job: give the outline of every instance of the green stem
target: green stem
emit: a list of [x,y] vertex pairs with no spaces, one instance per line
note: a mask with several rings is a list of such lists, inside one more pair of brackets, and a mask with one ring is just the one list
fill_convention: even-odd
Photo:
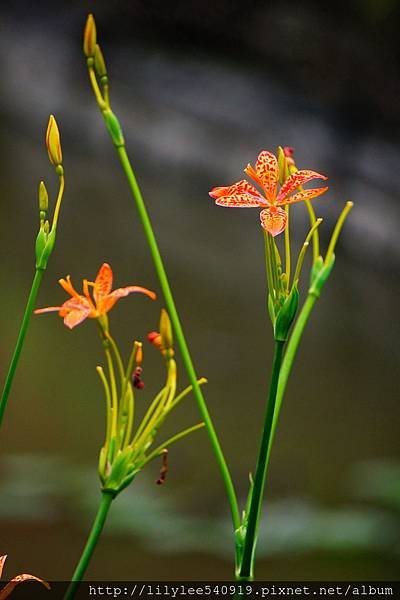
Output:
[[29,324],[32,313],[36,303],[37,296],[44,270],[37,268],[35,274],[27,302],[17,341],[6,378],[0,401],[0,425],[1,427],[9,395],[22,349]]
[[270,384],[262,438],[259,452],[249,510],[239,575],[239,580],[251,580],[253,577],[253,570],[258,528],[268,466],[269,460],[269,450],[274,418],[276,400],[279,376],[282,362],[285,341],[275,341],[275,350]]
[[73,575],[71,582],[65,595],[63,600],[72,600],[76,593],[80,583],[84,575],[97,543],[104,526],[114,495],[109,492],[103,491],[101,502],[99,507],[90,533],[80,559]]
[[240,514],[236,494],[231,476],[202,392],[198,382],[197,377],[178,314],[172,292],[147,210],[124,145],[116,146],[122,166],[128,181],[144,230],[151,254],[174,330],[176,338],[194,395],[204,422],[224,481],[231,510],[233,526],[235,530],[240,526]]
[[316,302],[318,296],[309,293],[296,322],[289,340],[284,358],[281,366],[277,391],[275,409],[272,428],[269,452],[270,452],[275,434],[283,397],[285,392],[288,380],[302,335],[305,327]]

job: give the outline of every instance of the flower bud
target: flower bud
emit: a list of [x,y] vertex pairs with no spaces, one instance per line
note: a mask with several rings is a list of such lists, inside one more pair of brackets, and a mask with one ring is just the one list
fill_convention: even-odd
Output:
[[62,162],[62,152],[61,147],[60,136],[58,126],[54,116],[50,114],[50,116],[46,133],[46,145],[50,162],[56,167],[61,166]]
[[299,300],[299,293],[296,285],[294,285],[289,295],[278,312],[276,318],[274,325],[274,336],[276,341],[287,341],[289,330],[297,312]]
[[160,333],[162,342],[162,346],[165,350],[173,348],[173,340],[172,329],[170,319],[168,314],[165,309],[161,309],[160,322]]
[[40,212],[46,213],[48,210],[48,195],[46,187],[43,181],[41,181],[39,185],[39,190],[38,194],[39,198],[39,208]]
[[135,361],[137,366],[141,366],[141,365],[143,361],[143,351],[142,344],[139,342],[135,342],[136,348],[137,348],[135,357]]
[[159,332],[153,331],[154,332],[150,332],[147,336],[148,341],[156,347],[160,349],[161,349],[162,343],[161,336]]
[[99,45],[97,43],[95,47],[94,58],[94,64],[96,72],[99,78],[107,77],[107,71],[103,54]]
[[89,58],[93,57],[95,54],[97,35],[96,30],[96,26],[94,18],[92,14],[89,14],[86,23],[84,33],[83,51],[86,57]]

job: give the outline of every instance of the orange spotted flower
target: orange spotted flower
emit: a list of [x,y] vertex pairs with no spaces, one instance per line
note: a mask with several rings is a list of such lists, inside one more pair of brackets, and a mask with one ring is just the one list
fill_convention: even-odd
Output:
[[273,153],[264,150],[258,156],[255,168],[249,164],[243,171],[261,188],[262,193],[246,180],[242,180],[230,186],[213,188],[208,194],[215,199],[216,205],[241,208],[254,207],[264,208],[260,214],[261,226],[273,236],[280,234],[285,228],[287,220],[286,213],[282,206],[317,197],[326,191],[327,187],[299,191],[295,193],[298,188],[307,182],[316,179],[327,180],[325,176],[310,170],[299,170],[289,176],[283,183],[278,193],[279,168],[277,159]]
[[[101,267],[94,282],[83,279],[83,294],[79,294],[74,288],[69,275],[64,279],[59,280],[60,284],[68,294],[72,297],[61,305],[63,306],[43,308],[35,311],[36,314],[57,311],[64,320],[64,324],[71,329],[78,325],[87,318],[97,318],[107,313],[119,299],[133,293],[137,292],[142,293],[154,300],[156,297],[155,293],[143,287],[137,286],[130,286],[116,289],[112,292],[113,274],[110,264],[104,263]],[[89,288],[92,288],[92,294],[90,294]]]

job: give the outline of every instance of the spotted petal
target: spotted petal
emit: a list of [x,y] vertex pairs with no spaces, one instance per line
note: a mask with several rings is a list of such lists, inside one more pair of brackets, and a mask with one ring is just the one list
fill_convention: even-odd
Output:
[[112,289],[113,279],[113,272],[111,267],[108,263],[104,263],[100,268],[95,280],[93,288],[93,296],[96,304],[104,298],[110,293]]
[[129,286],[122,288],[118,288],[109,294],[102,300],[101,305],[101,312],[99,306],[98,308],[102,315],[103,314],[107,313],[114,305],[119,299],[128,295],[131,293],[142,293],[146,295],[153,300],[157,299],[156,298],[156,294],[150,290],[146,288],[139,286]]
[[261,223],[262,227],[274,237],[279,234],[285,229],[287,221],[287,216],[285,210],[278,207],[271,207],[261,211],[260,216]]
[[303,185],[309,181],[315,179],[321,179],[325,180],[328,178],[326,176],[310,170],[299,170],[289,176],[283,184],[278,195],[277,200],[279,204],[289,195],[296,191],[299,187]]
[[249,194],[258,198],[260,195],[256,188],[249,183],[248,181],[243,179],[230,186],[220,187],[216,187],[211,190],[209,194],[212,198],[217,199],[227,196],[228,197],[233,196],[237,194]]
[[328,187],[322,188],[317,188],[306,190],[301,191],[280,202],[279,204],[282,205],[292,204],[297,202],[306,200],[310,200],[319,196],[327,191]]
[[255,169],[263,188],[265,189],[267,197],[271,202],[275,199],[277,184],[279,176],[279,171],[278,162],[275,155],[268,151],[262,151],[259,155],[256,162]]

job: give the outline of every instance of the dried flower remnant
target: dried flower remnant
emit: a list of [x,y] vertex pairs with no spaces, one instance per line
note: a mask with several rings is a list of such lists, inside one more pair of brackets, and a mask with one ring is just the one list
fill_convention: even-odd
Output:
[[[156,296],[155,293],[141,286],[129,286],[112,290],[113,274],[110,264],[104,263],[101,267],[94,282],[83,279],[83,294],[79,294],[74,288],[69,275],[64,279],[60,279],[59,283],[68,294],[72,297],[60,306],[43,308],[35,310],[35,314],[51,312],[58,312],[60,316],[64,319],[64,324],[71,329],[83,322],[87,318],[98,318],[107,314],[119,299],[133,293],[142,293],[155,300]],[[92,294],[90,294],[89,288],[92,288]]]
[[261,226],[273,236],[280,234],[286,227],[287,215],[282,206],[293,204],[305,200],[310,200],[324,193],[329,188],[325,187],[299,191],[295,193],[301,185],[315,179],[327,180],[326,176],[310,170],[300,170],[286,178],[278,193],[279,173],[278,160],[274,154],[268,151],[262,151],[256,160],[255,168],[250,164],[243,170],[262,190],[262,194],[251,184],[246,180],[242,180],[230,186],[212,188],[209,194],[215,201],[217,205],[229,207],[246,208],[256,207],[263,208],[260,214]]
[[[16,586],[27,581],[36,581],[40,583],[50,590],[50,585],[45,581],[33,575],[29,574],[23,573],[12,578],[0,591],[0,600],[4,600],[10,596]],[[7,555],[2,555],[4,556],[0,556],[0,578],[1,580],[3,570]]]

